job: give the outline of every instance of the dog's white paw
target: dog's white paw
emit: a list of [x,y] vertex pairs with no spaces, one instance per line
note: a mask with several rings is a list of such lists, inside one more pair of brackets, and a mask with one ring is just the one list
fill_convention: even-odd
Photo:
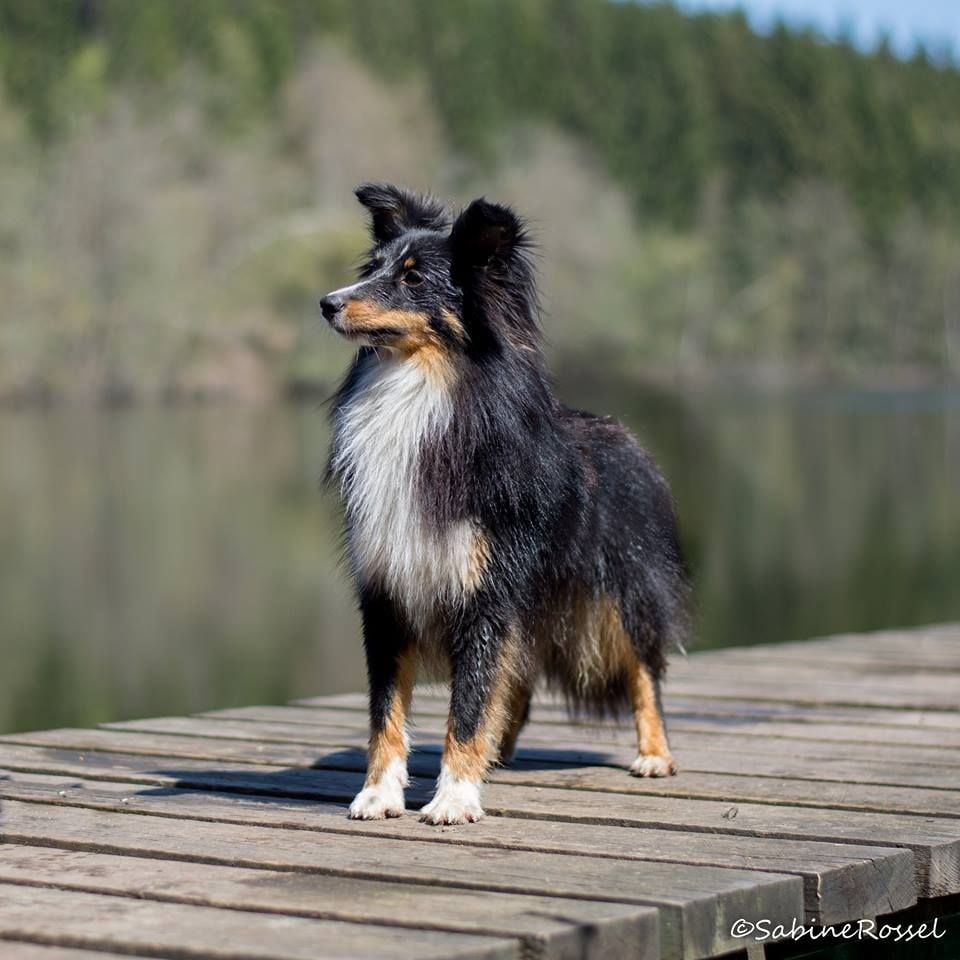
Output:
[[659,778],[676,774],[677,770],[676,764],[671,756],[648,755],[638,755],[629,768],[629,772],[632,776]]
[[454,778],[443,772],[439,779],[435,796],[420,812],[422,821],[433,825],[450,824],[461,824],[480,821],[484,815],[480,802],[480,784],[473,781]]
[[386,767],[376,784],[366,784],[353,801],[349,809],[350,819],[373,820],[400,816],[405,812],[404,789],[408,781],[406,762],[401,759],[395,759]]
[[435,825],[450,825],[477,822],[484,817],[484,812],[479,804],[459,801],[446,797],[436,797],[420,811],[423,822]]
[[399,787],[382,784],[365,787],[359,792],[351,804],[349,810],[349,818],[359,820],[374,820],[402,816],[405,808],[403,792]]

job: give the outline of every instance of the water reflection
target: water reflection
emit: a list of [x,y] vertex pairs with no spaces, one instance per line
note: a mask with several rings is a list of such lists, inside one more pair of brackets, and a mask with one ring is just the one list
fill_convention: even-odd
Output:
[[[317,491],[327,440],[323,413],[309,407],[139,409],[103,412],[47,411],[0,414],[0,731],[285,700],[291,696],[359,689],[364,680],[356,614],[339,564],[336,503]],[[960,395],[945,393],[898,395],[864,393],[790,397],[654,395],[570,382],[562,393],[572,402],[616,413],[644,437],[672,481],[680,506],[687,549],[696,573],[700,646],[784,641],[825,632],[960,618]]]

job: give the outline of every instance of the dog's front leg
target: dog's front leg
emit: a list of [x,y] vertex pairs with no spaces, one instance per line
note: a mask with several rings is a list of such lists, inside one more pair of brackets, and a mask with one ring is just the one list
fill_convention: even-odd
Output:
[[451,702],[441,769],[433,799],[421,811],[421,820],[434,824],[456,824],[479,821],[484,814],[481,804],[481,790],[484,774],[495,755],[508,721],[509,700],[518,664],[515,633],[495,617],[476,607],[458,621],[456,636],[451,636]]
[[414,642],[397,608],[387,597],[375,590],[365,589],[360,597],[368,672],[370,707],[370,733],[367,774],[363,788],[356,796],[349,809],[350,818],[367,820],[401,816],[404,811],[404,789],[408,782],[407,761],[409,742],[406,726],[416,671],[416,656]]

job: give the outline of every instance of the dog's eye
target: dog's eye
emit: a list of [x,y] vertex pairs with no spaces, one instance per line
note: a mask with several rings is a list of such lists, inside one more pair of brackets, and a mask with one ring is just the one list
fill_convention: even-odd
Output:
[[409,286],[419,286],[423,281],[423,277],[420,272],[411,269],[405,272],[402,279],[405,284]]

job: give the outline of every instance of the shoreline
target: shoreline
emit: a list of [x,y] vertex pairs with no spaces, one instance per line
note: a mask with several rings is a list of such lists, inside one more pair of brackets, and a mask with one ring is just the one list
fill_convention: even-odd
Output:
[[[554,363],[554,380],[561,394],[589,392],[602,394],[629,391],[657,394],[683,394],[687,396],[728,396],[775,398],[880,394],[908,397],[956,394],[960,403],[960,378],[949,378],[911,369],[892,369],[867,377],[842,377],[819,374],[784,378],[757,369],[667,370],[662,368],[612,369],[596,362],[586,364],[560,360]],[[323,405],[337,388],[337,378],[278,383],[267,390],[249,391],[243,384],[223,385],[215,389],[169,387],[160,391],[110,387],[96,389],[31,387],[0,390],[0,413],[73,409],[106,410],[217,407],[243,407]]]

